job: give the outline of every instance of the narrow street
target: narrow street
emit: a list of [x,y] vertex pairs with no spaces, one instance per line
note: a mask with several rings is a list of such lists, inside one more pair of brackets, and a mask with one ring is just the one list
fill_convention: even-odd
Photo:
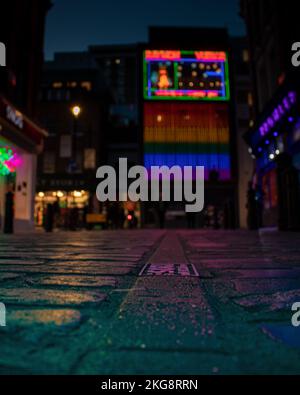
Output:
[[291,305],[300,300],[300,234],[293,233],[230,231],[136,230],[131,231],[66,232],[31,234],[20,236],[0,236],[0,301],[6,305],[8,326],[0,328],[0,373],[27,374],[31,373],[60,374],[171,374],[300,374],[300,329],[291,325]]

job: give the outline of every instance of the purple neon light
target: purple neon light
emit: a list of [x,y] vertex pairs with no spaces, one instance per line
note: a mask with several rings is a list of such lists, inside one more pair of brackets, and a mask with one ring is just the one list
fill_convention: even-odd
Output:
[[272,128],[283,118],[296,102],[297,98],[297,94],[294,92],[289,92],[284,98],[280,104],[274,109],[272,113],[265,121],[260,127],[259,130],[261,136],[264,136],[269,133]]

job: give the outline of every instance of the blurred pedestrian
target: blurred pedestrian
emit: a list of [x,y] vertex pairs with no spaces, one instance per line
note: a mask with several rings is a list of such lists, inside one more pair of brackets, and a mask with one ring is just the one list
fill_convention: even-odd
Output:
[[47,232],[51,232],[53,231],[54,215],[53,205],[49,203],[50,204],[47,204],[45,220],[45,225],[44,225],[46,233]]
[[14,229],[13,225],[14,215],[14,194],[12,191],[8,191],[5,196],[5,208],[4,227],[4,233],[8,234],[12,234]]

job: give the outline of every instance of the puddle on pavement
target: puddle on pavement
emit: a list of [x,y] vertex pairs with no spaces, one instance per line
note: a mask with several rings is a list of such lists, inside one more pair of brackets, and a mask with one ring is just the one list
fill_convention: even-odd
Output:
[[300,348],[300,328],[294,327],[290,324],[291,325],[273,324],[266,324],[261,326],[262,331],[268,336],[274,340],[279,341],[289,346],[293,347]]

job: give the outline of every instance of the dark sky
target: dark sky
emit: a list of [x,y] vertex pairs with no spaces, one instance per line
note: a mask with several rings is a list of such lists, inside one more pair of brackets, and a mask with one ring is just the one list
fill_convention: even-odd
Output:
[[244,25],[238,14],[239,8],[239,0],[53,0],[54,5],[48,14],[46,30],[46,58],[51,59],[55,51],[78,51],[86,49],[91,44],[119,44],[147,41],[147,26],[152,25],[197,26],[213,26],[228,27],[231,35],[239,35],[244,33]]

